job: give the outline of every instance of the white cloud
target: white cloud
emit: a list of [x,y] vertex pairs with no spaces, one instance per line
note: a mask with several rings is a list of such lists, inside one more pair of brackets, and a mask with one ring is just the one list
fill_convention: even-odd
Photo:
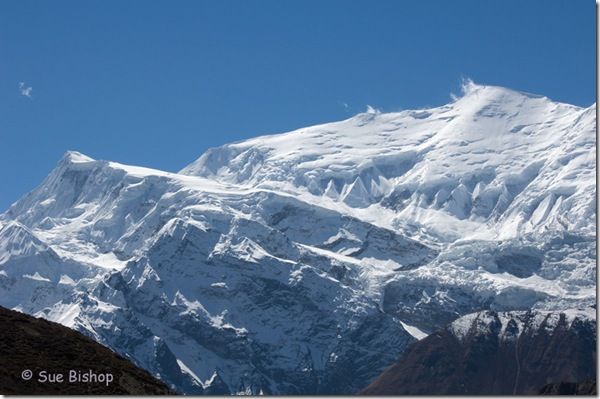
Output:
[[26,97],[31,98],[33,89],[32,87],[25,84],[25,82],[19,82],[19,90],[21,95]]
[[461,80],[461,90],[463,94],[463,95],[468,94],[477,88],[477,85],[471,78],[463,76]]
[[367,104],[367,108],[366,113],[376,115],[381,113],[381,111],[380,110],[375,108],[370,105]]
[[463,76],[461,78],[461,85],[460,83],[461,90],[461,95],[460,95],[456,95],[456,94],[452,92],[450,93],[450,97],[452,101],[456,101],[462,97],[460,96],[462,95],[463,96],[472,92],[477,89],[478,86],[471,78]]
[[349,111],[350,109],[350,107],[348,103],[341,101],[336,102],[342,107],[343,107],[345,111]]

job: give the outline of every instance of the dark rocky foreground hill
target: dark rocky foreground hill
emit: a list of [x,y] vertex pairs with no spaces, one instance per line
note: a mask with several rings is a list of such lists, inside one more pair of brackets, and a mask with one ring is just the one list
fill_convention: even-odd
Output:
[[[595,392],[596,360],[596,330],[595,309],[584,311],[571,311],[563,313],[539,312],[507,312],[499,313],[488,311],[464,316],[443,329],[412,345],[398,360],[360,393],[366,395],[486,395],[535,394],[540,393],[557,394],[591,394],[591,383]],[[556,384],[562,381],[585,382],[582,384]]]
[[548,384],[542,388],[539,392],[539,394],[544,395],[590,395],[597,396],[596,379],[589,379],[591,380],[584,381],[580,383],[568,382],[562,382],[558,383]]
[[151,395],[174,394],[166,385],[132,363],[82,334],[61,325],[0,307],[0,394],[8,395],[45,394],[91,394],[95,395],[112,394]]

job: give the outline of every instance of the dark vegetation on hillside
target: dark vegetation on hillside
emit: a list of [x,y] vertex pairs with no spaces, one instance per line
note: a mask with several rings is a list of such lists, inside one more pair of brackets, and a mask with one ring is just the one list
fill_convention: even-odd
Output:
[[[139,395],[155,395],[174,394],[166,385],[129,361],[80,333],[58,324],[0,307],[0,394],[11,395],[22,395],[35,394],[42,395],[67,394],[118,395],[122,394]],[[69,370],[77,371],[79,382],[69,382]],[[32,378],[27,381],[22,378],[23,370],[31,370]],[[50,382],[59,374],[63,374],[63,382]],[[87,374],[93,382],[82,382],[83,378],[82,374]],[[113,381],[109,383],[107,373],[112,374]],[[46,378],[46,383],[37,381]],[[43,371],[48,373],[43,377]]]

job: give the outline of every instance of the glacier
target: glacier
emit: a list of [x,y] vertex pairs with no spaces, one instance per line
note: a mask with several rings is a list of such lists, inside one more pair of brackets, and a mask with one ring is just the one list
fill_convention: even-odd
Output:
[[385,113],[370,109],[349,119],[238,142],[209,150],[177,174],[94,159],[77,152],[67,152],[43,182],[0,215],[0,305],[56,321],[84,333],[135,362],[184,394],[341,394],[358,392],[400,356],[407,346],[464,315],[480,311],[582,311],[596,304],[596,104],[586,108],[555,102],[546,97],[467,82],[462,96],[441,107]]

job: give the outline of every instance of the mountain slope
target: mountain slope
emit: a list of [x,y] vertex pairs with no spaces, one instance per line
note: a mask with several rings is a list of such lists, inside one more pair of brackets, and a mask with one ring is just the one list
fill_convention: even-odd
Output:
[[[98,395],[106,394],[117,395],[123,394],[140,395],[173,394],[165,385],[131,363],[90,339],[61,325],[32,317],[0,307],[0,356],[2,360],[0,367],[0,394],[9,395],[89,394]],[[29,380],[24,380],[20,374],[25,370],[31,370],[33,377]],[[76,371],[77,380],[71,380],[70,370]],[[63,374],[63,382],[56,381],[56,374]],[[90,382],[84,381],[82,375],[89,375]]]
[[497,87],[469,86],[461,99],[434,109],[385,114],[370,112],[344,121],[228,145],[209,151],[179,174],[94,159],[69,151],[40,185],[0,215],[0,305],[58,322],[82,332],[122,354],[178,390],[189,393],[353,393],[362,388],[399,357],[408,345],[463,315],[482,310],[563,310],[595,304],[595,106],[583,109]]
[[563,313],[541,312],[513,312],[499,313],[489,311],[467,315],[453,322],[450,326],[433,334],[410,347],[399,360],[360,393],[367,395],[488,395],[534,394],[551,381],[585,381],[596,376],[596,332],[595,309],[584,311],[568,311]]
[[[377,262],[362,263],[363,257],[381,257],[383,248],[398,262],[419,265],[434,258],[436,251],[384,229],[338,213],[269,191],[243,190],[199,179],[95,160],[69,152],[40,187],[10,209],[8,215],[18,216],[1,227],[2,231],[24,223],[33,229],[31,241],[40,237],[52,247],[60,265],[79,264],[79,276],[52,266],[53,276],[43,268],[45,251],[33,252],[26,262],[38,271],[35,279],[26,277],[19,256],[8,254],[1,266],[0,282],[5,300],[15,308],[64,323],[125,354],[179,390],[192,393],[207,393],[219,384],[225,392],[313,392],[355,390],[395,358],[414,338],[390,315],[383,313],[368,288],[372,281],[361,277],[366,273],[376,277],[387,270]],[[337,371],[353,360],[369,366],[355,372]],[[328,222],[310,232],[301,227],[310,219]],[[333,249],[354,254],[350,262],[339,261]],[[336,238],[336,233],[353,230],[352,239]],[[7,234],[5,246],[21,245]],[[378,354],[376,347],[388,348],[387,355]],[[338,376],[353,380],[352,385]]]
[[[283,134],[259,137],[210,150],[180,172],[248,186],[267,187],[296,194],[308,192],[319,197],[326,192],[329,197],[352,208],[364,208],[373,203],[398,211],[392,220],[394,226],[419,223],[439,234],[453,238],[476,233],[479,239],[483,233],[510,237],[531,231],[542,231],[551,224],[592,233],[595,222],[595,106],[585,109],[554,102],[546,98],[493,86],[480,86],[469,82],[465,88],[465,95],[452,103],[438,108],[382,114],[372,110],[343,121],[306,128]],[[445,228],[433,225],[440,222],[449,225]]]

